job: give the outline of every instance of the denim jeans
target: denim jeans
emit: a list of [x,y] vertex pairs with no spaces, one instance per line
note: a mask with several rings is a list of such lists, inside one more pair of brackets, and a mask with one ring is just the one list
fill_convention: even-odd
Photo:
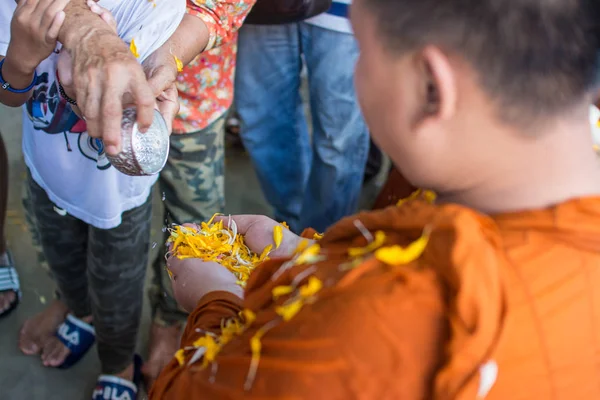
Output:
[[[369,145],[369,136],[357,102],[353,83],[354,67],[358,54],[358,49],[353,35],[326,29],[302,22],[292,24],[272,26],[245,25],[240,30],[238,46],[238,63],[235,86],[236,106],[242,122],[241,137],[254,165],[265,196],[275,210],[275,218],[287,222],[296,233],[309,226],[322,231],[340,219],[357,211]],[[300,93],[302,62],[307,66],[313,133],[311,142]]]

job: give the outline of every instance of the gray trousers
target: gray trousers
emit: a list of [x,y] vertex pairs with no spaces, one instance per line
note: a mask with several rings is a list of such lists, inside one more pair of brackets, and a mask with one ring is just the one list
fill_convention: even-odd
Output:
[[28,174],[28,207],[46,260],[58,289],[58,295],[76,317],[80,318],[92,315],[97,337],[98,352],[103,374],[114,374],[122,371],[132,362],[141,317],[144,283],[148,259],[152,210],[151,196],[142,206],[123,213],[121,225],[113,229],[104,230],[96,228],[72,216],[58,214],[46,193]]

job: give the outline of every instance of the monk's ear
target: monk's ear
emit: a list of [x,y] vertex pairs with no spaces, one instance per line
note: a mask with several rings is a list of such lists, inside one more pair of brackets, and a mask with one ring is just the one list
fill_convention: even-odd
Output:
[[456,109],[457,95],[457,87],[456,76],[452,66],[447,56],[438,48],[434,46],[429,46],[422,49],[419,59],[420,68],[421,96],[421,108],[420,123],[434,122],[432,120],[446,120],[451,118],[454,114]]

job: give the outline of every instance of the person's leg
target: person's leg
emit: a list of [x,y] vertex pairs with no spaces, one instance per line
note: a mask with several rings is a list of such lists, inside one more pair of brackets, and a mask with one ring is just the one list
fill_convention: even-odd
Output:
[[97,344],[102,373],[110,375],[118,375],[123,378],[131,380],[133,372],[132,364],[141,316],[143,299],[143,290],[148,259],[152,210],[151,197],[145,204],[122,214],[122,222],[117,228],[104,230],[89,226],[89,236],[87,257],[88,275],[93,319],[96,332]]
[[358,49],[353,35],[334,31],[301,22],[302,41],[308,72],[311,109],[313,117],[313,158],[311,171],[303,202],[300,228],[311,227],[322,231],[342,218],[356,212],[362,187],[364,171],[368,153],[369,141],[368,131],[360,111],[353,85],[354,67],[358,54]]
[[275,210],[275,219],[287,221],[294,230],[300,216],[302,198],[307,178],[310,159],[309,138],[300,95],[301,49],[299,39],[298,24],[271,26],[246,25],[240,29],[238,45],[238,56],[235,86],[235,95],[236,107],[241,119],[241,135],[244,145],[252,160],[266,199]]
[[[224,182],[224,127],[227,113],[201,131],[187,134],[171,136],[171,147],[168,161],[160,176],[159,185],[165,209],[166,225],[192,223],[208,220],[213,214],[223,212],[225,203]],[[164,255],[167,250],[164,244],[170,235],[167,231],[157,257],[153,264],[153,279],[149,294],[153,315],[153,323],[150,336],[150,345],[148,361],[144,364],[143,371],[149,388],[165,365],[172,359],[174,352],[178,349],[182,322],[186,320],[187,314],[180,309],[173,297],[170,279],[166,270]]]
[[60,299],[55,301],[43,311],[24,323],[20,336],[20,348],[26,354],[36,354],[41,351],[44,364],[48,366],[56,366],[62,363],[68,354],[68,350],[62,345],[54,335],[58,327],[63,321],[68,310],[80,319],[89,319],[91,311],[86,272],[87,232],[87,224],[69,215],[65,215],[51,202],[46,193],[28,174],[28,181],[27,185],[28,197],[43,251],[57,286]]
[[[5,235],[5,223],[8,199],[8,158],[4,142],[0,132],[0,266],[8,266],[11,261],[9,257]],[[4,292],[0,292],[0,313],[1,313],[8,309],[15,300],[17,294],[13,291],[6,291]]]

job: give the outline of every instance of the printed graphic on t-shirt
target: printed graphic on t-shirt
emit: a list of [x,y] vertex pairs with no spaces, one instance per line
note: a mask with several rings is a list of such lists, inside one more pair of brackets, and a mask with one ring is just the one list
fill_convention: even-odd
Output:
[[[70,104],[60,95],[57,81],[49,79],[49,72],[44,72],[39,76],[37,85],[31,97],[26,104],[27,113],[36,130],[51,134],[63,134],[65,141],[65,149],[69,152],[73,151],[73,143],[84,157],[96,163],[98,169],[103,170],[110,168],[111,166],[105,154],[103,145],[101,140],[88,136],[85,121],[78,117],[72,109]],[[78,135],[74,141],[73,134]]]

